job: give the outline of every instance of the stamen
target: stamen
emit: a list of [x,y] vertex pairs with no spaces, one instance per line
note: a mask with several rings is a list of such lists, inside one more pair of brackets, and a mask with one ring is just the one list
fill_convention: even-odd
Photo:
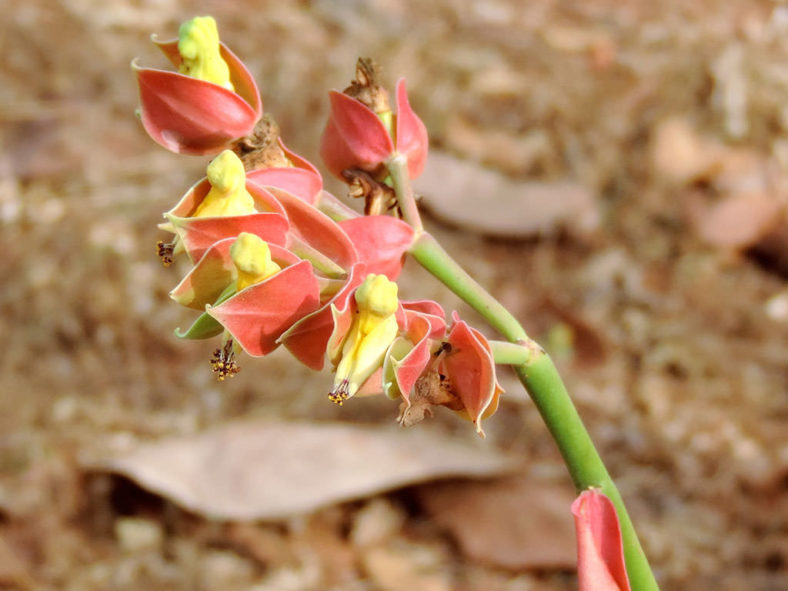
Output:
[[349,380],[343,379],[338,386],[335,387],[328,395],[329,400],[341,406],[343,405],[344,401],[349,398]]
[[157,253],[162,262],[162,264],[166,267],[170,266],[173,262],[173,258],[175,245],[173,242],[169,242],[159,241],[157,244]]
[[211,361],[212,371],[217,374],[218,381],[222,381],[227,378],[231,378],[241,370],[235,360],[235,353],[233,347],[233,340],[228,338],[223,347],[214,351]]

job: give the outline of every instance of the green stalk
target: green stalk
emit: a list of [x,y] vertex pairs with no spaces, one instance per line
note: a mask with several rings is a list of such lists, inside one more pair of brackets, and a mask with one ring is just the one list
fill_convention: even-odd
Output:
[[551,359],[538,344],[531,340],[514,316],[472,278],[429,234],[422,233],[409,251],[420,264],[476,310],[509,341],[518,345],[520,350],[498,346],[493,349],[497,361],[507,359],[516,364],[514,369],[541,414],[563,457],[578,492],[590,488],[600,488],[615,505],[620,522],[627,570],[632,588],[637,591],[658,591],[658,587],[622,499],[591,439]]
[[386,162],[386,166],[389,172],[393,187],[397,196],[398,205],[402,213],[402,217],[418,234],[422,232],[423,228],[420,216],[410,181],[407,158],[404,154],[394,153]]

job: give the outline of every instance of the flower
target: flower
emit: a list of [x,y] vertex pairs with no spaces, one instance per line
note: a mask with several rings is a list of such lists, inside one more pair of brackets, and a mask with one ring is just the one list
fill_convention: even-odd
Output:
[[[354,291],[352,321],[340,340],[336,340],[332,345],[333,353],[330,358],[336,367],[334,387],[329,395],[329,399],[339,404],[356,394],[364,383],[382,366],[384,357],[389,347],[396,337],[399,329],[396,313],[399,306],[397,295],[397,284],[389,280],[383,275],[368,274],[364,282]],[[335,327],[342,327],[340,323],[335,323]]]
[[573,503],[571,508],[574,518],[577,536],[579,591],[631,591],[625,565],[620,527],[615,507],[608,497],[598,490],[591,489],[582,492]]
[[225,332],[250,356],[264,356],[279,347],[278,338],[299,319],[316,310],[320,304],[320,283],[310,263],[279,246],[268,243],[252,233],[242,233],[237,236],[220,240],[209,247],[199,261],[172,291],[169,296],[182,305],[204,312],[188,330],[175,332],[178,337],[197,339],[208,338]]
[[499,397],[503,390],[497,382],[492,351],[486,338],[459,318],[455,311],[452,316],[452,325],[446,334],[442,311],[435,302],[421,302],[403,303],[408,317],[406,336],[392,346],[383,371],[383,387],[389,397],[401,396],[402,400],[399,422],[405,426],[413,425],[432,413],[432,406],[441,405],[456,411],[473,422],[479,435],[485,436],[481,423],[482,419],[491,416],[497,409]]
[[152,40],[180,72],[140,67],[133,61],[132,66],[137,75],[140,97],[140,115],[144,128],[153,140],[172,152],[199,155],[214,154],[231,145],[233,141],[251,133],[262,114],[262,103],[256,83],[244,64],[219,40],[215,22],[212,17],[197,17],[181,25],[179,39],[167,41]]
[[326,166],[336,176],[341,179],[342,172],[347,169],[359,168],[366,171],[375,171],[398,153],[407,156],[409,174],[412,179],[420,175],[425,165],[428,148],[428,138],[425,126],[411,108],[409,103],[404,79],[399,79],[396,88],[397,111],[392,125],[387,126],[384,122],[389,119],[390,113],[377,113],[359,100],[336,91],[330,91],[330,116],[322,137],[320,152]]
[[159,251],[166,264],[172,260],[172,255],[184,250],[192,261],[198,261],[209,247],[218,241],[245,232],[256,234],[268,242],[284,247],[287,242],[289,223],[283,206],[270,192],[246,180],[243,165],[238,157],[230,150],[225,150],[210,163],[206,170],[207,175],[187,191],[174,208],[163,215],[168,221],[160,225],[161,229],[175,233],[176,237],[172,243],[159,243]]

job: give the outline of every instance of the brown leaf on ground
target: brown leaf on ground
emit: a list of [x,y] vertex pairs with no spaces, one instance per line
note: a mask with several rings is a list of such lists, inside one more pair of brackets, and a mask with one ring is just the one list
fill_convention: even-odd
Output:
[[700,236],[706,241],[715,246],[728,249],[737,250],[745,249],[752,246],[775,229],[783,215],[779,201],[773,196],[765,192],[756,191],[733,194],[707,208],[703,208],[696,222]]
[[166,497],[185,508],[210,517],[230,519],[271,519],[309,512],[321,507],[432,479],[454,476],[486,477],[512,471],[514,463],[491,449],[450,439],[425,430],[413,431],[361,427],[340,424],[293,423],[269,421],[248,421],[234,423],[198,435],[168,439],[141,446],[132,452],[100,461],[89,467],[123,474],[146,488]]
[[425,508],[435,521],[455,538],[462,551],[469,559],[493,566],[517,570],[536,569],[574,568],[575,563],[575,539],[570,510],[574,496],[570,486],[537,480],[528,476],[507,478],[485,483],[463,482],[449,482],[420,487],[419,496]]
[[362,557],[363,568],[381,591],[399,591],[405,589],[413,591],[447,591],[451,589],[449,574],[445,569],[441,569],[443,557],[428,546],[405,544],[397,544],[386,547],[378,547],[367,550]]
[[551,182],[524,182],[512,180],[500,173],[469,161],[465,161],[433,150],[429,156],[424,174],[415,183],[416,191],[422,195],[424,205],[438,218],[461,227],[493,236],[518,238],[548,234],[564,229],[581,236],[590,233],[597,228],[599,221],[598,205],[595,196],[585,187],[569,181]]

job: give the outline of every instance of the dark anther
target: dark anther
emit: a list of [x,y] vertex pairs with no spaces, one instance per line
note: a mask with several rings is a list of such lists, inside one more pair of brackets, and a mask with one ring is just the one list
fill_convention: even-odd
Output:
[[349,385],[349,381],[345,379],[336,387],[331,391],[328,395],[329,400],[341,406],[349,397],[348,389]]
[[169,266],[173,263],[173,259],[174,249],[175,246],[173,242],[167,242],[159,241],[157,244],[157,253],[161,260],[164,267]]
[[227,340],[223,347],[214,351],[211,361],[212,371],[217,374],[217,378],[220,382],[227,378],[232,377],[240,371],[240,367],[236,364],[232,338]]

